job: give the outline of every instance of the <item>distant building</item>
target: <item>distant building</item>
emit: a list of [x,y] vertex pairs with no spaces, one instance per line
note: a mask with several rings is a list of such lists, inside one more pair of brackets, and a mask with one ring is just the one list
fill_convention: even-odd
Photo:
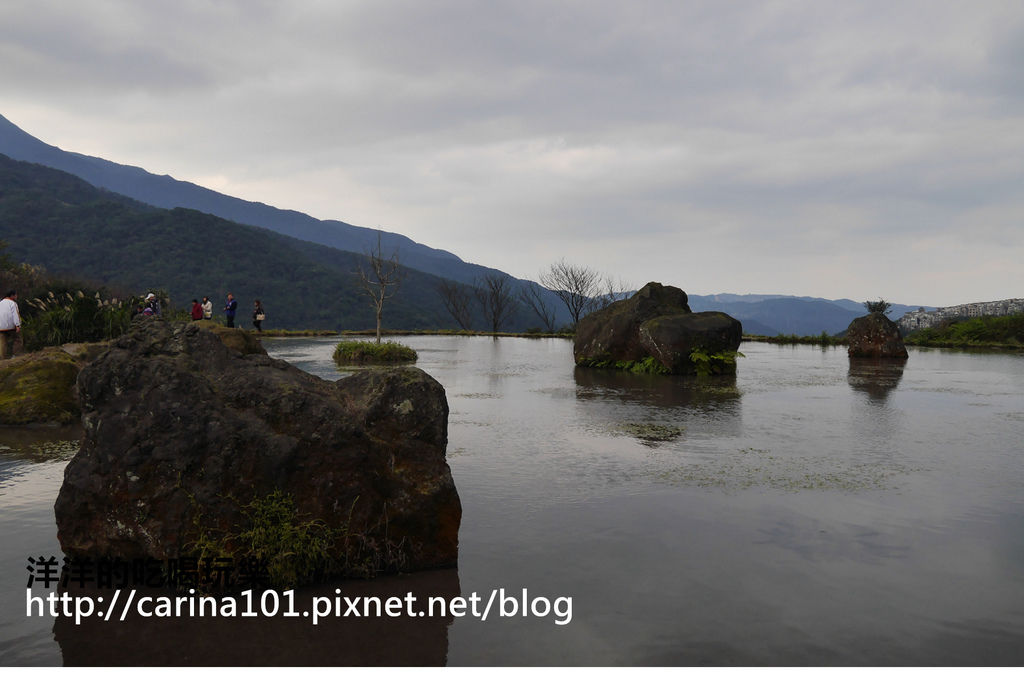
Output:
[[918,311],[905,313],[898,322],[901,332],[905,334],[918,330],[932,327],[944,320],[951,320],[973,318],[985,316],[998,316],[1024,313],[1024,299],[1008,299],[997,301],[972,303],[940,308],[928,311],[921,307]]

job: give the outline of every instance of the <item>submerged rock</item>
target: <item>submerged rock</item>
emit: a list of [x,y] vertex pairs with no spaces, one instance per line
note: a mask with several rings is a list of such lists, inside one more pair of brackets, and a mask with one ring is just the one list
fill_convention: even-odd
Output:
[[881,313],[872,313],[853,320],[850,324],[845,334],[848,344],[848,355],[852,358],[907,358],[908,356],[898,325]]
[[[273,563],[276,555],[296,554],[334,575],[368,575],[374,572],[454,566],[462,508],[445,458],[448,408],[441,384],[417,368],[370,370],[331,383],[267,356],[253,336],[237,330],[230,345],[202,325],[147,320],[137,325],[80,374],[78,384],[85,435],[81,449],[68,466],[55,509],[61,548],[69,556],[170,559],[208,553],[237,557],[253,553]],[[294,535],[296,547],[254,547],[273,535]]]
[[616,302],[583,318],[577,328],[574,346],[574,359],[578,366],[605,367],[676,374],[696,374],[701,367],[690,357],[697,351],[708,357],[719,356],[709,367],[720,372],[734,371],[736,364],[727,362],[740,346],[742,327],[739,321],[721,312],[691,313],[686,293],[676,287],[650,282],[629,299]]

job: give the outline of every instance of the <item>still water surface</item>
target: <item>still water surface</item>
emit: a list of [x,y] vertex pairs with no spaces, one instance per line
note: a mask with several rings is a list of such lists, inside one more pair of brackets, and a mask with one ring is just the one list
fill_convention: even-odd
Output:
[[[907,364],[850,364],[843,350],[744,343],[736,379],[645,377],[573,368],[569,341],[422,336],[401,339],[419,352],[418,364],[444,385],[450,408],[448,457],[464,508],[458,570],[311,587],[298,595],[299,601],[341,590],[347,595],[488,596],[492,589],[574,601],[569,625],[547,618],[333,620],[315,627],[300,619],[173,619],[77,626],[69,619],[25,618],[26,557],[58,553],[52,509],[69,448],[58,443],[39,450],[39,435],[0,431],[0,660],[5,664],[341,664],[560,665],[1024,665],[1024,355],[912,350]],[[341,376],[330,357],[336,338],[265,340],[269,353],[329,380]]]

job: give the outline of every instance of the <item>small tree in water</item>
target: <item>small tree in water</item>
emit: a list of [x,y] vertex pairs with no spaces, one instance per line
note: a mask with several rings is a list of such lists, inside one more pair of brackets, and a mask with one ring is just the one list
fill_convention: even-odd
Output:
[[891,311],[892,304],[882,299],[876,301],[869,301],[863,302],[863,304],[869,313],[880,313],[887,316]]
[[402,271],[396,250],[388,257],[383,256],[381,241],[381,231],[377,230],[377,247],[365,255],[367,262],[360,262],[358,271],[361,287],[372,301],[376,316],[376,343],[381,344],[382,317],[384,302],[395,294],[402,278]]

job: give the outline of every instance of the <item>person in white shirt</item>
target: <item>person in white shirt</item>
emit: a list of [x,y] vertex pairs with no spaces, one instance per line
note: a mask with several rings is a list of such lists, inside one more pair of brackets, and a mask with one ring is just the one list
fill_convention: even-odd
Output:
[[20,332],[21,323],[17,300],[17,294],[16,290],[10,290],[0,302],[0,359],[12,358],[15,339]]
[[202,304],[203,319],[208,320],[212,320],[212,314],[213,306],[212,301],[210,301],[208,297],[204,296]]

